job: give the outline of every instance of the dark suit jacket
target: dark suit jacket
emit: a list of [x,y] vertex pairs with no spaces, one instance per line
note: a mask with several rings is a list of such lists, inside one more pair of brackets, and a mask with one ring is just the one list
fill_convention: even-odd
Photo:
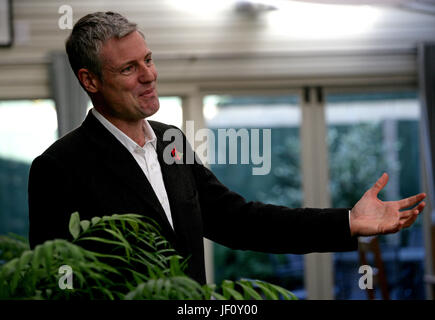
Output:
[[[348,209],[294,209],[255,202],[249,202],[220,183],[210,170],[199,163],[185,164],[180,161],[169,166],[163,160],[163,152],[170,141],[162,141],[165,130],[173,127],[157,122],[149,121],[157,137],[157,152],[170,204],[175,231],[171,228],[163,209],[146,177],[130,153],[90,112],[82,125],[53,144],[32,163],[29,180],[29,212],[30,226],[29,235],[31,247],[50,239],[59,238],[70,239],[68,228],[70,214],[78,210],[81,219],[89,219],[95,216],[129,213],[143,214],[156,220],[162,226],[162,233],[181,255],[190,258],[187,273],[201,283],[205,283],[203,236],[233,249],[253,250],[274,253],[300,253],[356,250],[358,241],[350,236]],[[191,150],[183,134],[184,146],[177,146],[177,150],[185,150],[185,154]]]

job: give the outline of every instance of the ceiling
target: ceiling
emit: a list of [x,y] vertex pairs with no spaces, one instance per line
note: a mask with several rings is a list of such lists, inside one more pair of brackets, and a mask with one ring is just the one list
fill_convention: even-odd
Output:
[[328,4],[355,5],[364,5],[387,6],[400,7],[400,8],[412,11],[415,11],[430,14],[435,14],[435,0],[295,0],[301,2],[306,2]]
[[[354,85],[357,79],[371,79],[371,84],[384,82],[407,83],[416,81],[417,59],[418,48],[424,43],[435,43],[435,1],[400,0],[303,0],[299,2],[287,0],[248,0],[254,3],[277,6],[276,10],[264,10],[257,14],[245,14],[234,9],[235,0],[206,1],[202,0],[130,0],[124,1],[102,0],[69,0],[68,4],[73,8],[74,20],[94,11],[118,11],[136,23],[144,33],[158,65],[160,83],[172,84],[178,89],[185,84],[200,83],[203,88],[213,87],[215,82],[219,82],[219,88],[233,87],[236,80],[257,81],[261,85],[265,85],[264,79],[268,79],[267,86],[285,86],[303,83],[330,84],[339,81]],[[65,40],[71,31],[67,29],[59,29],[58,23],[61,16],[58,11],[61,2],[53,0],[13,0],[15,40],[13,47],[0,49],[0,98],[21,98],[50,97],[47,68],[51,51],[64,50]],[[338,6],[326,5],[310,6],[314,3],[343,4]]]

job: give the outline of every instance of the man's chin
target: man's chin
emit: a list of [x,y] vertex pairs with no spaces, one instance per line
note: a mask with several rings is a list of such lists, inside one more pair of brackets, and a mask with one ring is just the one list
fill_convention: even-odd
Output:
[[142,113],[144,116],[144,118],[150,117],[151,116],[155,114],[156,114],[159,109],[159,105],[155,106],[146,106],[141,108],[142,112]]

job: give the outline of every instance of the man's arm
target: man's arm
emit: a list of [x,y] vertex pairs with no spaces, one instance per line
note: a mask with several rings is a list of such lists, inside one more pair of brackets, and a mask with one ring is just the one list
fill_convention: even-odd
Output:
[[201,209],[204,231],[204,236],[223,245],[236,249],[252,250],[273,253],[298,253],[344,251],[357,250],[357,239],[350,234],[349,221],[349,213],[347,209],[336,209],[290,208],[256,202],[248,202],[241,196],[229,190],[214,176],[212,172],[200,164],[194,164],[194,173],[198,191],[198,197]]
[[71,190],[71,178],[66,169],[61,167],[57,161],[49,155],[43,154],[34,160],[30,169],[28,190],[29,200],[29,240],[31,248],[47,240],[58,238],[64,239],[69,237],[68,227],[69,223],[69,217],[73,210],[70,205],[70,200],[73,195],[73,190]]

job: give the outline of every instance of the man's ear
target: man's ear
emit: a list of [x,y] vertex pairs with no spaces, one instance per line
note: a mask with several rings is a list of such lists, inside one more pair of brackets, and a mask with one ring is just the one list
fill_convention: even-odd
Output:
[[85,90],[91,93],[95,93],[99,91],[98,88],[99,81],[98,77],[87,69],[83,68],[82,68],[78,70],[78,77],[81,83]]

